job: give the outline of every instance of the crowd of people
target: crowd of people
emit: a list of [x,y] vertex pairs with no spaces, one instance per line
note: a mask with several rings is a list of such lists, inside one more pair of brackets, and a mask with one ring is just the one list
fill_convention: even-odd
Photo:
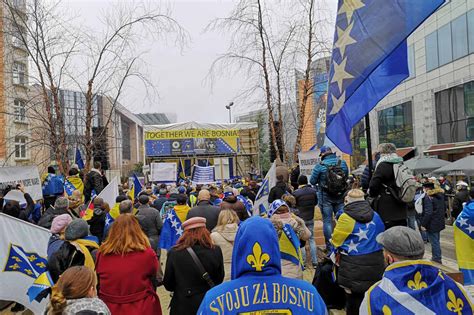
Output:
[[[320,150],[321,162],[315,167],[310,177],[289,171],[286,165],[276,161],[276,185],[268,190],[268,207],[253,207],[262,193],[256,180],[244,179],[225,182],[219,185],[194,185],[186,180],[171,184],[146,183],[141,191],[135,191],[125,183],[119,186],[119,194],[111,206],[99,194],[108,184],[99,162],[86,175],[74,165],[64,179],[51,166],[43,179],[43,201],[36,204],[22,186],[14,187],[24,194],[25,204],[3,199],[1,212],[49,229],[51,234],[47,250],[48,270],[54,283],[50,293],[47,314],[162,314],[162,308],[156,289],[162,285],[171,295],[169,314],[232,314],[256,312],[266,310],[276,314],[326,314],[329,307],[345,308],[347,314],[400,314],[410,312],[417,314],[440,313],[473,314],[472,300],[464,288],[443,273],[435,263],[442,263],[440,231],[444,229],[447,210],[446,193],[455,194],[452,215],[455,219],[474,203],[474,191],[462,180],[453,187],[446,178],[420,178],[413,192],[408,184],[401,185],[399,176],[404,176],[402,158],[397,156],[394,144],[382,144],[378,149],[376,166],[362,178],[362,186],[348,184],[349,172],[346,162],[324,145]],[[315,214],[319,207],[322,217],[326,247],[319,251],[315,241]],[[180,235],[167,249],[161,247],[166,225]],[[426,242],[430,242],[433,262],[423,260]],[[302,279],[306,269],[315,270],[313,284]],[[413,195],[408,203],[401,192]],[[72,191],[67,189],[66,181],[74,187]]]

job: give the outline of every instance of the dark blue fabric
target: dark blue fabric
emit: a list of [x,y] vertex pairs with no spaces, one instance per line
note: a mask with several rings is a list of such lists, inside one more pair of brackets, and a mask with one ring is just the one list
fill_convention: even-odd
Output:
[[42,190],[44,196],[53,196],[62,195],[64,192],[64,186],[63,182],[62,177],[54,175],[55,174],[49,174],[45,180],[43,184]]

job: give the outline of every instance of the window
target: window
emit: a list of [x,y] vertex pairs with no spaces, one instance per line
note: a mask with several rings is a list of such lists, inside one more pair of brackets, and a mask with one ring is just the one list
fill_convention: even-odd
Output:
[[437,32],[435,31],[427,36],[425,40],[426,54],[426,63],[427,71],[433,70],[439,66],[438,49],[438,41]]
[[451,24],[449,23],[441,27],[438,31],[438,45],[439,61],[439,65],[441,66],[446,64],[452,61],[453,60],[452,47]]
[[452,28],[452,40],[453,56],[452,56],[454,60],[462,57],[468,55],[468,41],[467,26],[466,15],[462,15],[451,22]]
[[26,122],[26,106],[25,101],[19,99],[15,99],[14,102],[14,113],[15,121],[18,122]]
[[386,143],[388,142],[393,143],[398,147],[408,147],[413,146],[413,132],[412,109],[412,102],[407,102],[402,104],[383,110],[378,113],[379,137],[379,143]]
[[436,118],[437,128],[438,144],[470,141],[474,140],[474,81],[461,85],[459,85],[449,89],[436,93],[435,96]]
[[18,48],[22,48],[24,47],[23,40],[24,36],[26,36],[26,31],[20,26],[16,27],[15,27],[12,33],[12,42],[13,46]]
[[408,45],[408,58],[409,74],[409,78],[412,78],[416,76],[415,63],[415,52],[414,45],[410,45],[409,47]]
[[22,85],[26,85],[26,68],[25,64],[17,62],[14,62],[13,67],[13,84]]
[[469,38],[468,43],[469,41],[469,53],[474,53],[474,10],[472,10],[467,13],[468,36]]
[[130,124],[124,119],[122,119],[121,129],[122,135],[122,155],[123,159],[127,160],[131,160],[131,153]]
[[15,158],[18,159],[26,159],[27,157],[26,152],[26,148],[27,138],[22,136],[19,136],[15,137]]

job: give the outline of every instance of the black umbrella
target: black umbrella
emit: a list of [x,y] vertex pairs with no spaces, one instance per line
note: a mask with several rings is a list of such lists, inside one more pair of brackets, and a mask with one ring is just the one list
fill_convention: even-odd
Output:
[[427,173],[429,173],[440,168],[440,167],[447,166],[451,164],[452,163],[441,159],[429,157],[415,157],[403,163],[408,167],[408,168],[412,170],[414,174]]
[[444,166],[440,168],[435,170],[434,173],[439,174],[460,173],[462,173],[467,176],[473,176],[474,174],[474,155],[471,155]]

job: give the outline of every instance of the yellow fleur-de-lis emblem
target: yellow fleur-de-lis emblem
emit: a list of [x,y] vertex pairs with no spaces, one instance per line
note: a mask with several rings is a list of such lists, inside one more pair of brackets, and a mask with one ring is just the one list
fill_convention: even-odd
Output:
[[462,314],[462,310],[464,306],[464,303],[462,299],[456,297],[454,292],[450,289],[449,291],[448,289],[448,296],[449,300],[446,305],[449,311],[456,313],[457,315],[461,315]]
[[270,256],[266,253],[262,253],[261,245],[257,242],[255,242],[254,246],[253,244],[252,254],[247,256],[247,263],[251,265],[252,268],[255,268],[256,271],[262,271],[262,269],[265,265],[265,264],[269,262],[270,258]]
[[420,280],[422,279],[421,272],[418,271],[415,275],[413,280],[409,280],[407,283],[407,285],[410,289],[415,290],[420,290],[424,288],[427,288],[427,286],[426,282]]
[[21,262],[21,259],[20,258],[16,256],[12,256],[11,258],[17,262]]
[[28,275],[32,275],[33,273],[30,269],[26,269],[24,270]]
[[38,263],[36,263],[37,266],[41,268],[45,268],[47,266],[42,262]]
[[32,261],[36,260],[36,256],[34,255],[29,255],[31,256],[27,256],[27,257],[30,262],[34,262]]
[[21,267],[16,263],[14,264],[9,266],[9,268],[13,269],[14,270],[18,269]]
[[384,305],[382,309],[383,315],[392,315],[392,312],[388,305]]

